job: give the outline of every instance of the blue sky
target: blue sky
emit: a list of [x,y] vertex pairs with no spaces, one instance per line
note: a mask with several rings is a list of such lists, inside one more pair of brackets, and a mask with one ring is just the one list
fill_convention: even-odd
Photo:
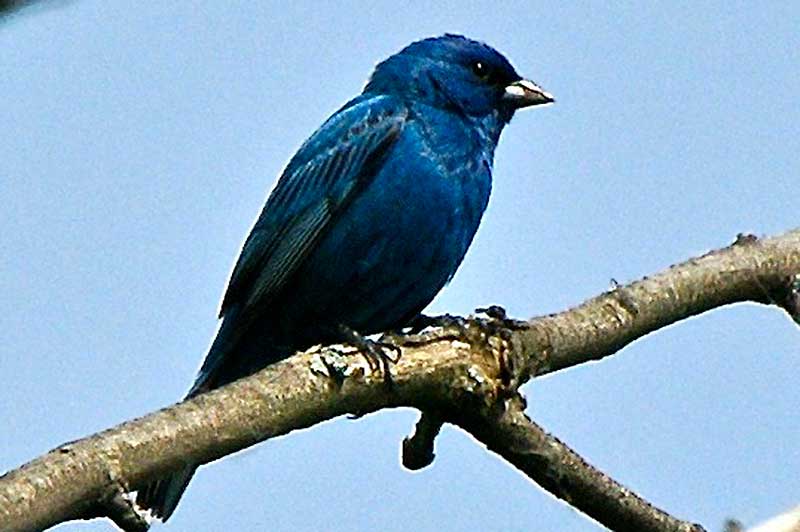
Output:
[[[431,312],[467,313],[486,304],[502,304],[517,318],[562,310],[607,289],[612,278],[626,282],[732,241],[739,231],[769,236],[798,226],[800,50],[799,3],[691,2],[634,3],[542,2],[403,3],[149,2],[133,3],[81,0],[0,23],[0,131],[0,324],[5,336],[0,346],[0,420],[0,470],[12,468],[57,445],[169,404],[185,393],[215,331],[219,300],[238,249],[281,168],[304,139],[337,107],[360,90],[375,63],[415,39],[455,31],[486,41],[505,53],[519,70],[557,96],[557,105],[520,113],[505,132],[497,153],[493,196],[480,231],[458,275],[430,307]],[[797,411],[800,330],[776,309],[741,304],[683,322],[634,343],[616,357],[537,380],[526,387],[532,416],[596,465],[654,503],[715,530],[731,515],[751,524],[796,505],[800,494]],[[170,530],[600,530],[599,526],[540,490],[455,428],[443,431],[433,467],[412,475],[399,467],[398,446],[415,421],[414,411],[402,410],[329,423],[263,444],[202,469],[170,523]],[[63,531],[108,531],[108,523],[62,524]]]

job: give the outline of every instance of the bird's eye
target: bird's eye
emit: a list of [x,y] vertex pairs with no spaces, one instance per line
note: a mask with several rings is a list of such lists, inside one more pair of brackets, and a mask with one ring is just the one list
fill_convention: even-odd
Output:
[[490,70],[485,63],[479,61],[475,61],[471,67],[473,72],[477,77],[483,81],[487,81],[490,76]]

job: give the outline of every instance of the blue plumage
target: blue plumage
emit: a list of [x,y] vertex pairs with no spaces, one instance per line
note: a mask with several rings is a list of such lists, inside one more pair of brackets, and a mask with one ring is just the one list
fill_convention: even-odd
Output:
[[[340,341],[342,325],[365,335],[403,326],[419,314],[455,273],[476,231],[489,198],[493,155],[501,132],[517,108],[554,101],[551,96],[532,83],[521,78],[502,55],[487,45],[454,34],[415,42],[378,65],[363,92],[336,112],[307,140],[287,166],[243,246],[222,303],[220,328],[189,396],[216,388],[312,345]],[[165,520],[171,515],[194,470],[190,468],[149,486],[140,494],[139,501]]]

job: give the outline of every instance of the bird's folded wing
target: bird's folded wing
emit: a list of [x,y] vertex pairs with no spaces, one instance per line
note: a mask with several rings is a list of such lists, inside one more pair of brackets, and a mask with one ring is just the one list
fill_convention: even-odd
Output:
[[222,305],[220,315],[236,304],[238,317],[246,321],[268,305],[289,279],[338,215],[371,181],[379,170],[382,162],[401,133],[408,119],[408,112],[394,100],[385,97],[370,99],[351,104],[331,117],[301,148],[286,168],[246,241],[231,277]]

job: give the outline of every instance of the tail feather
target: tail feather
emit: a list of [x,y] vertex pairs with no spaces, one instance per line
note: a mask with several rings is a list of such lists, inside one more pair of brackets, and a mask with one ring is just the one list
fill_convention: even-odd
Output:
[[[166,522],[175,510],[184,492],[187,488],[198,466],[197,464],[188,464],[181,469],[166,476],[158,479],[150,483],[144,488],[138,492],[136,499],[137,504],[145,509],[149,509],[154,517]],[[189,399],[205,390],[199,377],[185,399]]]
[[158,480],[150,484],[143,490],[138,493],[137,498],[137,504],[145,508],[150,509],[154,517],[166,521],[174,512],[183,493],[186,489],[197,468],[195,465],[185,467],[179,471],[167,477]]
[[[137,493],[136,503],[145,509],[149,509],[154,517],[166,522],[174,512],[184,492],[187,488],[198,466],[197,464],[189,464],[179,470],[150,483]],[[216,386],[212,379],[219,370],[224,354],[223,347],[228,348],[225,336],[219,333],[210,350],[209,354],[196,380],[184,400],[189,399],[206,391]],[[209,365],[209,360],[214,363]]]
[[[234,307],[227,312],[194,384],[188,393],[186,399],[219,387],[251,373],[271,362],[284,358],[293,352],[292,348],[275,346],[268,336],[256,339],[247,337],[243,339],[243,327],[235,325],[238,308]],[[188,464],[183,468],[149,484],[137,493],[137,504],[151,511],[154,517],[165,521],[172,515],[197,468],[199,464]],[[274,353],[271,358],[248,356],[254,351],[260,353],[267,352]]]

